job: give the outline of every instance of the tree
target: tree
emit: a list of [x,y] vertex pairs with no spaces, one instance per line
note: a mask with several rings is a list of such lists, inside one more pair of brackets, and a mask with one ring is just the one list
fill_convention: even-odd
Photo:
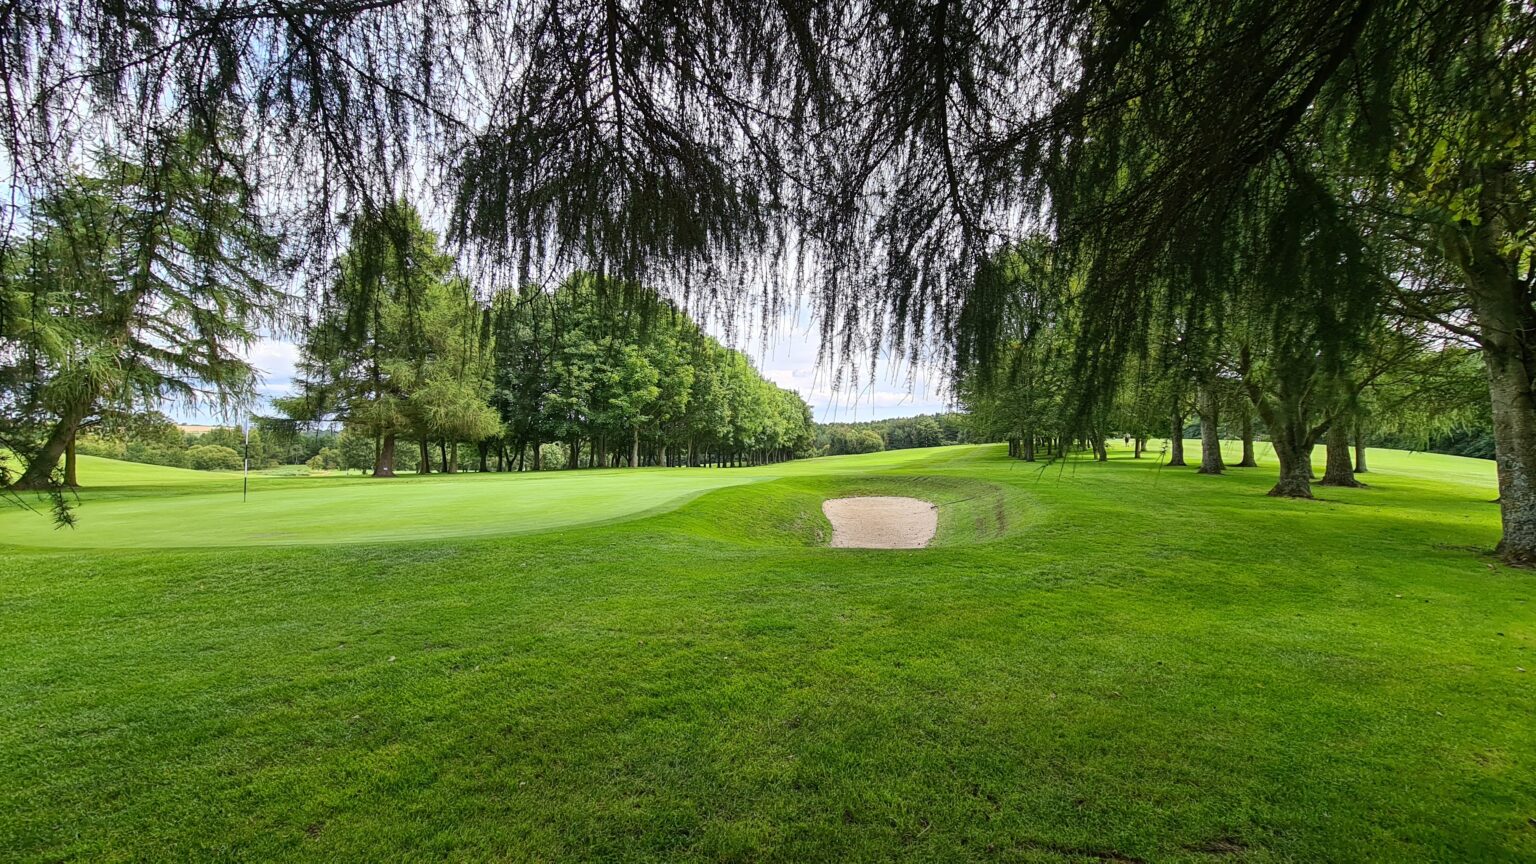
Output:
[[[317,318],[307,330],[299,366],[301,394],[274,402],[288,417],[308,423],[338,419],[380,441],[372,476],[393,477],[397,437],[416,432],[423,450],[422,464],[427,465],[425,411],[412,415],[410,398],[425,383],[434,340],[453,338],[438,331],[457,327],[461,322],[441,310],[453,307],[468,288],[451,276],[452,260],[438,250],[436,238],[422,226],[418,212],[406,202],[394,202],[352,224],[347,249],[336,263],[336,273],[320,302]],[[434,395],[440,407],[458,404],[440,392]]]
[[[962,316],[985,317],[1000,308],[999,317],[989,326],[973,325],[970,341],[961,341],[956,362],[958,377],[956,392],[960,402],[973,414],[982,437],[1009,440],[1011,454],[1033,462],[1041,439],[1064,440],[1070,422],[1067,404],[1071,376],[1070,359],[1074,346],[1074,330],[1069,299],[1056,288],[1062,278],[1045,237],[1032,237],[978,270],[973,292],[979,299]],[[985,341],[988,332],[996,344]]]
[[542,470],[542,444],[560,435],[548,421],[545,398],[553,389],[553,359],[559,351],[552,298],[536,285],[525,285],[521,289],[500,291],[492,300],[493,355],[493,392],[491,403],[496,409],[520,460],[525,447],[531,454],[532,470]]
[[1370,220],[1401,245],[1403,278],[1391,286],[1399,308],[1477,346],[1484,360],[1492,412],[1503,529],[1499,550],[1509,563],[1536,564],[1536,320],[1536,173],[1531,172],[1531,117],[1536,114],[1536,12],[1523,4],[1490,4],[1492,19],[1437,65],[1404,68],[1370,117],[1384,144],[1342,169],[1366,193]]
[[[263,154],[318,228],[345,202],[364,211],[410,179],[453,181],[456,234],[493,246],[509,261],[558,260],[633,279],[647,273],[720,289],[768,282],[775,270],[756,266],[759,251],[793,235],[817,249],[815,283],[832,345],[850,349],[858,325],[892,315],[894,342],[915,352],[932,312],[943,314],[1012,215],[1048,207],[1081,229],[1090,211],[1103,218],[1092,245],[1104,253],[1091,289],[1135,299],[1130,271],[1221,222],[1223,195],[1343,100],[1370,101],[1393,75],[1459,57],[1504,4],[1131,2],[1112,6],[1048,0],[1001,4],[571,3],[523,2],[500,14],[470,14],[446,0],[312,3],[289,0],[210,11],[194,0],[84,7],[46,0],[18,12],[2,50],[11,100],[0,114],[11,162],[33,177],[59,164],[45,143],[104,127],[125,141],[153,142],[168,118],[242,118],[240,146]],[[89,117],[76,110],[82,86],[97,95]],[[1087,340],[1107,357],[1127,347],[1125,337],[1101,345]],[[1103,314],[1125,320],[1126,303],[1108,303]]]
[[407,411],[422,437],[440,441],[444,473],[456,473],[458,460],[449,458],[448,449],[462,441],[477,443],[500,433],[499,417],[488,403],[492,391],[491,368],[493,353],[487,319],[465,279],[452,279],[429,286],[424,295],[421,319],[425,356],[417,370],[418,384],[407,398]]
[[[743,355],[720,346],[674,305],[637,287],[620,285],[591,274],[577,273],[550,292],[531,286],[498,294],[492,301],[492,329],[495,333],[493,401],[518,451],[531,447],[535,468],[542,466],[541,441],[564,440],[569,468],[579,467],[584,452],[590,465],[660,465],[775,461],[793,456],[809,437],[809,409],[797,395],[768,384]],[[623,291],[635,292],[636,300],[615,307],[605,297]]]
[[27,462],[15,489],[45,489],[55,482],[54,472],[82,427],[102,412],[173,401],[210,400],[227,407],[251,398],[257,372],[239,355],[280,312],[284,296],[267,281],[274,270],[280,243],[259,218],[252,191],[221,167],[218,144],[190,133],[169,140],[148,165],[102,153],[95,174],[73,177],[33,203],[30,234],[17,250],[19,269],[7,273],[7,295],[26,315],[5,320],[7,341],[18,349],[6,354],[30,375],[4,420],[7,444]]
[[373,467],[375,455],[375,440],[365,432],[360,433],[349,427],[344,427],[337,439],[338,467],[347,470],[357,469],[371,471]]
[[[1536,414],[1522,334],[1529,333],[1528,124],[1534,11],[1523,3],[1302,2],[938,3],[518,3],[504,15],[466,14],[452,3],[274,1],[209,11],[195,0],[98,5],[46,1],[17,11],[0,65],[12,97],[0,110],[11,164],[31,182],[59,171],[50,143],[95,128],[153,147],[168,118],[248,122],[235,144],[268,158],[323,239],[340,209],[369,214],[402,183],[446,181],[454,194],[451,234],[525,275],[535,261],[581,268],[701,306],[755,296],[766,310],[779,302],[783,265],[795,265],[817,308],[827,356],[850,363],[872,328],[890,348],[918,357],[938,338],[962,374],[990,374],[1009,292],[978,291],[976,275],[1014,244],[1044,230],[1059,260],[1059,277],[1042,284],[1073,302],[1069,406],[1053,440],[1094,439],[1099,445],[1131,358],[1158,352],[1147,335],[1257,289],[1275,299],[1287,251],[1321,244],[1340,252],[1363,225],[1321,224],[1281,193],[1380,207],[1421,199],[1426,251],[1459,271],[1477,335],[1487,342],[1509,560],[1536,558]],[[1256,358],[1269,386],[1267,411],[1296,429],[1270,430],[1296,472],[1322,401],[1299,412],[1302,351],[1274,342],[1276,356]],[[1386,289],[1342,257],[1326,305],[1366,306]],[[1347,319],[1308,332],[1314,354],[1340,370],[1363,333]],[[1273,236],[1263,243],[1221,236],[1260,211]],[[1177,426],[1192,395],[1178,390],[1168,411]],[[1181,344],[1196,359],[1218,325]],[[1299,332],[1308,309],[1292,309],[1283,328]],[[80,87],[95,94],[91,111],[76,111]],[[638,296],[626,286],[608,299],[629,306]],[[579,411],[564,423],[591,430]]]

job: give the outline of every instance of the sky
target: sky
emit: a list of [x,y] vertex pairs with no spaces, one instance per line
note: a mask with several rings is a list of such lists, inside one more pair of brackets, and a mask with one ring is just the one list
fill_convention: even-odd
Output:
[[[949,409],[942,383],[933,369],[920,367],[909,377],[909,367],[885,355],[876,360],[873,384],[865,367],[854,383],[834,390],[832,369],[817,367],[819,337],[806,313],[797,311],[786,318],[766,342],[760,338],[739,338],[732,343],[717,332],[711,334],[748,354],[767,380],[798,392],[813,408],[818,422],[854,422],[941,412]],[[246,356],[261,373],[260,402],[253,410],[256,415],[271,413],[268,399],[293,393],[295,368],[299,354],[296,343],[270,337],[254,344]],[[166,413],[184,424],[235,423],[237,418],[219,416],[204,406],[167,406]]]

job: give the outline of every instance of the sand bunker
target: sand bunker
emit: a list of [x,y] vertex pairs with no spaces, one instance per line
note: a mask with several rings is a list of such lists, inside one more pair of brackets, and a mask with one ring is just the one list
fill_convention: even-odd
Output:
[[823,502],[823,511],[834,528],[830,546],[852,548],[924,548],[935,534],[937,523],[936,506],[926,501],[905,497],[871,496],[834,499]]

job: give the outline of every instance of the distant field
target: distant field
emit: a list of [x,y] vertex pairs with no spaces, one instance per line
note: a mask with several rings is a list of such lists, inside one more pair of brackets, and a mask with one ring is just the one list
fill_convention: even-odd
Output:
[[[0,512],[6,547],[0,584],[0,859],[24,861],[919,861],[1114,862],[1533,861],[1536,850],[1536,577],[1486,555],[1499,533],[1492,462],[1373,450],[1369,489],[1317,489],[1318,502],[1267,499],[1274,463],[1210,478],[1114,450],[1111,461],[1027,465],[985,445],[843,457],[759,468],[615,471],[411,478],[253,478],[250,502],[239,502],[240,478],[91,460],[82,463],[81,528],[55,531],[39,514]],[[939,533],[930,549],[829,549],[822,500],[860,494],[915,496],[939,505]]]

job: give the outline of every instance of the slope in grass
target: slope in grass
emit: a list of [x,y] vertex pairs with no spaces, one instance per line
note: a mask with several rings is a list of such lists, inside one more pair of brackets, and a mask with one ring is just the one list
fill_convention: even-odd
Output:
[[504,474],[404,476],[388,480],[358,477],[251,477],[249,498],[243,498],[240,474],[190,471],[83,457],[77,527],[57,530],[46,518],[19,510],[0,510],[0,536],[17,545],[59,548],[113,547],[156,548],[322,543],[376,543],[452,537],[522,534],[606,522],[673,508],[706,491],[779,477],[868,472],[945,456],[954,450],[906,451],[800,461],[748,469],[616,469]]

